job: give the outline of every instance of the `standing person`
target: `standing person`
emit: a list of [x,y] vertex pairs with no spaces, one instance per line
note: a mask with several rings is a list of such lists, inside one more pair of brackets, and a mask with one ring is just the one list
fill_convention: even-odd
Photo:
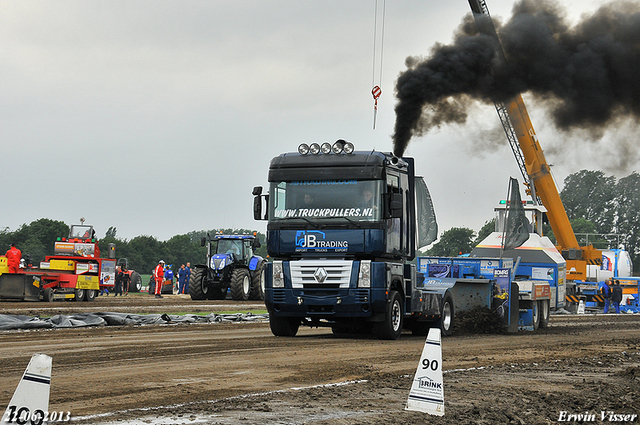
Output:
[[165,262],[162,260],[160,260],[154,271],[155,285],[155,298],[163,298],[161,294],[162,287],[164,278],[164,266]]
[[611,298],[611,289],[612,279],[609,279],[604,282],[602,289],[601,287],[601,292],[604,298],[604,314],[607,314],[609,310],[610,306]]
[[189,285],[191,273],[190,264],[190,262],[187,262],[186,269],[185,291],[185,294],[189,294]]
[[623,296],[623,292],[619,282],[619,280],[615,280],[615,282],[612,288],[611,293],[611,300],[613,303],[614,309],[615,307],[616,314],[620,314],[620,304],[622,300]]
[[128,295],[130,282],[130,275],[127,271],[126,266],[122,266],[121,268],[122,272],[122,281],[123,291],[125,296]]
[[186,278],[186,269],[184,264],[181,264],[181,265],[177,273],[178,277],[178,293],[180,294],[184,294]]
[[122,270],[120,266],[116,266],[115,285],[115,291],[114,289],[115,294],[114,297],[117,297],[119,293],[121,297],[122,295],[122,286],[123,274]]
[[16,249],[15,243],[11,243],[9,250],[5,254],[7,258],[8,272],[11,273],[17,273],[20,265],[20,261],[22,256],[21,252],[17,247]]

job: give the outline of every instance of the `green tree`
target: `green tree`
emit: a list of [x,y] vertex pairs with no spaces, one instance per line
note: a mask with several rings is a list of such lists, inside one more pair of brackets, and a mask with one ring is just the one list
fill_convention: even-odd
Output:
[[473,247],[477,246],[480,242],[481,242],[488,236],[495,231],[495,225],[496,219],[494,218],[485,223],[481,229],[479,230],[478,234],[473,243]]
[[45,259],[45,256],[53,254],[56,240],[60,237],[67,237],[69,233],[69,226],[63,222],[42,218],[32,222],[27,225],[22,225],[19,229],[12,233],[4,235],[9,239],[9,243],[16,243],[16,246],[21,249],[23,256],[29,256],[34,264],[38,264]]
[[636,265],[640,264],[640,175],[634,171],[630,176],[619,179],[616,189],[617,219],[616,226],[616,232],[622,235],[626,250],[630,253],[632,260]]
[[472,241],[476,233],[472,229],[454,227],[444,232],[435,245],[426,252],[427,255],[432,256],[457,256],[460,254],[469,253],[472,249]]
[[564,181],[564,187],[560,195],[569,219],[575,219],[582,218],[595,224],[597,233],[612,233],[616,210],[616,181],[614,176],[605,176],[602,171],[581,170],[568,176]]

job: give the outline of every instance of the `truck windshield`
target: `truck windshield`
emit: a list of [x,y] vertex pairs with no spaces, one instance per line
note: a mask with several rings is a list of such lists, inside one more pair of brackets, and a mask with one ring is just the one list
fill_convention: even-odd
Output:
[[353,221],[379,221],[381,216],[381,196],[382,182],[377,180],[360,181],[354,180],[316,180],[312,181],[271,182],[270,190],[270,202],[269,220],[283,220],[300,219],[304,220],[345,219]]

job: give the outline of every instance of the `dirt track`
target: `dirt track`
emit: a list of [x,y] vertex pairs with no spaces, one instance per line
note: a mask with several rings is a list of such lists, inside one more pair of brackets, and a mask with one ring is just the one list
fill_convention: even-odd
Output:
[[[6,406],[32,353],[41,352],[53,356],[50,411],[70,411],[75,423],[125,423],[304,424],[511,423],[518,424],[555,423],[567,415],[594,414],[596,423],[601,423],[601,410],[630,415],[640,413],[640,315],[592,315],[584,316],[552,316],[549,329],[519,335],[455,336],[443,339],[445,416],[441,418],[403,410],[425,339],[404,333],[399,341],[381,341],[369,336],[334,336],[329,329],[301,329],[296,338],[273,338],[267,323],[235,323],[114,327],[0,332],[0,405]],[[238,309],[238,302],[198,302],[172,295],[161,300],[132,295],[123,299],[99,298],[95,303],[0,303],[0,313],[49,316],[84,311],[128,311],[132,313],[216,312]],[[264,310],[264,305],[252,302],[239,306],[240,311]]]

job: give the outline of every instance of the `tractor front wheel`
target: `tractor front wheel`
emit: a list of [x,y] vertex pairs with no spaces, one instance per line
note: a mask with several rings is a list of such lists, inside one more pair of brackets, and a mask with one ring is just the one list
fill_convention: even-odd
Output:
[[249,299],[250,292],[251,288],[251,280],[249,270],[245,269],[235,269],[232,273],[231,277],[230,286],[232,299],[236,301],[245,301]]
[[191,278],[189,284],[189,293],[192,300],[203,300],[207,299],[207,294],[209,290],[209,287],[205,285],[205,269],[201,268],[194,268],[192,272]]
[[249,299],[254,300],[264,300],[265,274],[265,263],[261,262],[252,275],[252,279],[251,286],[250,295]]

